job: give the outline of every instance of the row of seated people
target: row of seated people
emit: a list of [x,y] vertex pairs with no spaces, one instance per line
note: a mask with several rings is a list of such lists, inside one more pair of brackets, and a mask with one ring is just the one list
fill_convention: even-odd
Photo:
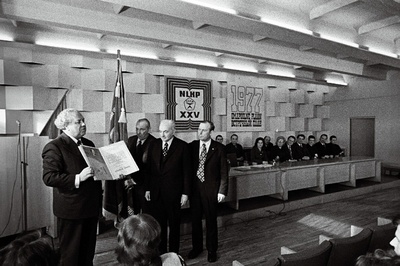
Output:
[[[331,238],[324,236],[320,236],[318,247],[309,248],[297,253],[289,248],[281,247],[281,255],[274,264],[276,266],[352,266],[375,266],[400,265],[400,216],[396,216],[393,220],[378,218],[378,224],[365,229],[354,226],[351,227],[351,236],[342,238]],[[235,260],[232,265],[237,266],[242,265]]]
[[[106,265],[129,265],[152,266],[181,266],[186,265],[182,257],[175,253],[171,252],[160,254],[159,250],[159,246],[161,239],[161,228],[157,221],[151,216],[147,214],[131,215],[120,224],[115,250],[116,258],[115,262],[110,262]],[[55,248],[52,240],[40,230],[24,233],[9,244],[0,250],[0,265],[15,266],[55,266],[60,265],[60,256],[59,251]]]
[[[282,136],[277,137],[275,146],[272,144],[270,136],[265,136],[264,139],[260,137],[256,139],[255,143],[250,152],[249,158],[246,158],[245,150],[243,148],[238,142],[238,136],[234,133],[231,137],[231,142],[225,146],[227,154],[235,154],[237,162],[249,161],[253,164],[260,164],[270,162],[276,162],[295,161],[308,160],[316,158],[323,159],[344,156],[344,152],[337,143],[336,145],[337,137],[333,135],[330,138],[330,142],[326,143],[328,137],[325,133],[320,136],[319,142],[315,143],[315,136],[311,135],[308,138],[308,143],[305,142],[305,135],[299,134],[297,137],[293,136],[289,136],[287,140]],[[218,140],[222,138],[220,135],[215,138]]]

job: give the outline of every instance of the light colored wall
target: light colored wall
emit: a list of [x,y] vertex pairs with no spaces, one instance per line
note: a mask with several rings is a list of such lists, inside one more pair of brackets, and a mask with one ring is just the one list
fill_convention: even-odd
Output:
[[[322,133],[329,133],[327,126],[330,115],[329,106],[325,104],[325,98],[329,97],[331,89],[327,86],[270,78],[257,74],[230,71],[226,72],[216,69],[202,69],[194,67],[178,66],[156,61],[135,62],[130,58],[125,58],[121,50],[126,95],[128,130],[129,135],[135,134],[135,122],[140,118],[147,117],[151,122],[153,135],[157,136],[159,121],[165,118],[165,76],[170,76],[212,80],[212,120],[217,128],[211,137],[221,134],[224,138],[224,143],[228,143],[231,135],[235,133],[239,136],[239,142],[245,147],[251,147],[257,137],[271,136],[273,143],[278,135],[287,136],[302,133],[306,135],[314,134],[318,137]],[[116,59],[111,55],[73,51],[62,49],[50,49],[19,45],[8,43],[0,49],[0,99],[0,134],[15,134],[19,131],[15,120],[20,120],[22,133],[39,133],[66,90],[70,90],[67,97],[67,106],[80,110],[86,118],[88,128],[87,137],[93,140],[97,146],[106,145],[109,128],[109,120],[116,75]],[[247,132],[227,132],[227,91],[231,85],[258,87],[263,88],[265,107],[264,112],[265,130]],[[196,138],[196,131],[178,132],[177,136],[189,142]],[[30,64],[23,63],[27,55],[30,59]]]
[[387,163],[400,163],[400,154],[399,141],[398,137],[400,133],[400,76],[399,72],[389,72],[387,81],[374,81],[361,78],[351,78],[348,88],[344,88],[333,90],[327,103],[330,108],[330,118],[327,126],[332,134],[337,135],[339,144],[349,150],[350,132],[350,118],[361,117],[375,117],[375,157]]

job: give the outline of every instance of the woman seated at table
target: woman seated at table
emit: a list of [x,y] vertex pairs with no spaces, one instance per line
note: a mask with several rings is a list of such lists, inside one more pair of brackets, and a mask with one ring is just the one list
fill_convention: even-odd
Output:
[[281,136],[278,136],[276,140],[276,145],[272,147],[271,153],[270,160],[276,162],[282,162],[286,161],[290,159],[290,152],[286,144],[285,146],[286,141],[285,137]]
[[268,161],[267,151],[263,148],[264,146],[264,142],[263,138],[259,137],[260,138],[257,138],[254,145],[251,150],[251,154],[250,155],[252,164],[262,164],[263,162],[267,163]]

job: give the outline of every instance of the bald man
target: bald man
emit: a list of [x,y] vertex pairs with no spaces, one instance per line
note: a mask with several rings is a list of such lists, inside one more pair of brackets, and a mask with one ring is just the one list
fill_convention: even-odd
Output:
[[180,139],[174,136],[175,132],[175,123],[171,120],[162,120],[159,127],[160,138],[155,140],[150,144],[148,156],[147,170],[147,174],[145,182],[145,198],[149,203],[150,209],[150,213],[159,223],[161,227],[161,242],[159,247],[161,254],[167,253],[167,229],[169,225],[169,251],[179,253],[180,231],[180,212],[181,206],[185,205],[191,190],[191,168],[189,148],[187,143]]

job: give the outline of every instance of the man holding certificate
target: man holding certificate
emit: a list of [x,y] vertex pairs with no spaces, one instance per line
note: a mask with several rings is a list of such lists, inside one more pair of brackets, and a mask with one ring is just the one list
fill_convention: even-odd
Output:
[[83,115],[75,109],[64,109],[57,117],[55,123],[56,127],[64,132],[61,135],[47,144],[44,148],[42,153],[43,163],[43,180],[46,185],[55,188],[53,191],[53,206],[54,214],[58,219],[58,228],[60,240],[60,252],[61,258],[60,265],[93,265],[93,261],[95,250],[97,225],[101,204],[102,187],[100,181],[95,181],[93,169],[90,167],[85,159],[82,145],[94,146],[93,142],[83,137],[86,133],[86,126]]
[[175,123],[171,120],[162,120],[159,127],[160,138],[153,141],[149,150],[149,154],[147,168],[148,173],[145,182],[145,196],[150,206],[150,213],[159,223],[161,227],[161,242],[159,247],[161,254],[167,253],[167,227],[169,224],[169,251],[179,253],[180,233],[180,208],[187,202],[189,194],[191,190],[191,168],[189,148],[187,143],[180,139],[174,136],[175,130]]

